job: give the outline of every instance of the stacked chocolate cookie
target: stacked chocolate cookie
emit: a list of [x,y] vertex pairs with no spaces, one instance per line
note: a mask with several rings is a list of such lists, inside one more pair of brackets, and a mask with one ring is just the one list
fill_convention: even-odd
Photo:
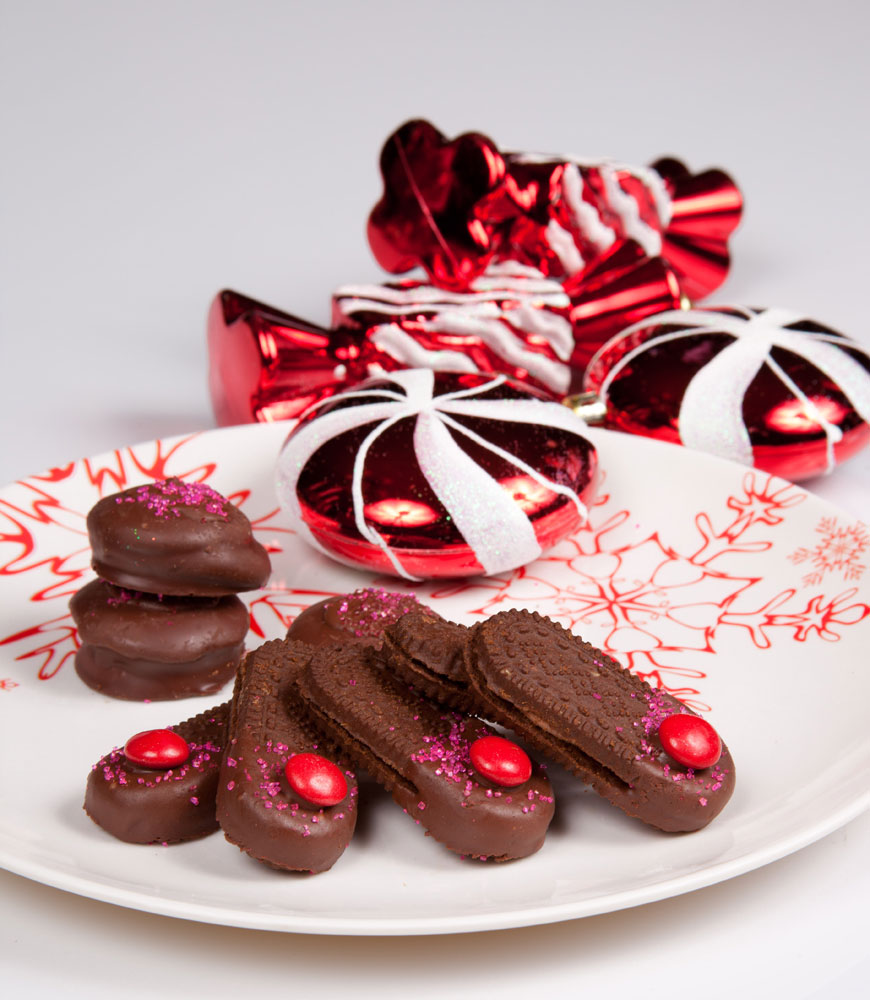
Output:
[[242,654],[248,626],[248,611],[235,594],[264,586],[271,571],[268,553],[253,537],[250,522],[238,508],[208,485],[171,478],[132,488],[101,499],[88,514],[87,525],[92,551],[92,565],[99,577],[78,591],[69,603],[81,642],[75,661],[77,674],[88,686],[112,697],[129,700],[168,700],[215,693],[234,675]]

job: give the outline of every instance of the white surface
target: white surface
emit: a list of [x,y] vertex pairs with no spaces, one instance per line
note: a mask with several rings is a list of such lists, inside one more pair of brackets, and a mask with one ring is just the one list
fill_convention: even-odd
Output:
[[[0,490],[3,509],[26,510],[34,487],[47,492],[63,512],[56,522],[32,525],[32,547],[14,575],[0,578],[0,673],[18,683],[4,698],[0,751],[0,862],[11,871],[94,898],[167,915],[250,928],[331,934],[398,935],[503,929],[587,916],[661,899],[742,874],[812,843],[862,812],[870,800],[870,738],[864,725],[870,678],[865,669],[869,624],[844,610],[828,626],[836,653],[820,674],[826,643],[814,631],[773,624],[759,608],[776,607],[776,618],[801,617],[809,602],[870,605],[870,580],[845,585],[833,572],[819,585],[805,587],[790,554],[806,544],[823,518],[843,519],[838,510],[790,484],[760,474],[755,484],[775,514],[741,529],[732,505],[745,499],[745,467],[647,439],[589,429],[606,475],[588,525],[525,569],[484,580],[434,581],[416,587],[419,597],[448,620],[471,624],[488,612],[517,604],[575,626],[596,646],[617,642],[622,662],[642,672],[655,668],[672,691],[690,684],[734,755],[738,779],[734,796],[714,823],[688,837],[664,836],[622,815],[554,767],[558,815],[540,853],[514,865],[465,864],[416,830],[382,793],[367,794],[359,834],[329,874],[289,880],[259,866],[217,837],[168,849],[132,847],[105,837],[80,809],[84,777],[92,763],[131,734],[191,717],[203,708],[198,699],[179,704],[121,704],[84,688],[68,664],[44,681],[35,677],[32,642],[6,639],[65,615],[66,597],[31,599],[64,589],[51,567],[58,556],[66,571],[87,570],[88,552],[82,550],[81,521],[99,497],[94,470],[114,468],[136,486],[154,454],[171,455],[163,475],[211,467],[209,482],[225,495],[245,497],[243,507],[272,556],[269,598],[304,607],[320,598],[311,589],[343,592],[388,581],[344,568],[315,552],[274,513],[274,468],[288,429],[282,425],[249,425],[130,448],[80,463],[60,483],[17,483]],[[19,758],[40,731],[52,733],[65,750],[37,780]],[[630,623],[595,609],[600,596],[632,579]],[[285,627],[256,593],[244,596],[265,639],[283,636]],[[821,680],[826,688],[824,714],[805,689]],[[729,621],[765,630],[766,646]],[[699,550],[701,517],[716,535]],[[658,473],[639,489],[638,471],[648,466]],[[46,646],[56,635],[48,625],[34,645]],[[645,654],[653,635],[663,650]]]
[[[507,148],[568,150],[644,163],[671,151],[696,166],[721,165],[731,171],[747,195],[744,222],[733,242],[735,265],[719,300],[798,308],[867,342],[866,240],[870,211],[861,172],[870,152],[866,122],[870,75],[865,55],[870,13],[847,0],[825,4],[732,2],[727,7],[686,3],[627,5],[498,3],[332,5],[321,13],[287,4],[153,3],[4,3],[0,28],[0,127],[5,149],[0,192],[1,483],[67,459],[134,441],[208,426],[203,320],[210,297],[226,285],[323,322],[333,286],[380,277],[362,238],[365,215],[378,195],[377,154],[386,135],[405,118],[423,114],[449,133],[479,128]],[[470,995],[496,987],[501,997],[579,993],[672,995],[674,974],[711,996],[764,995],[855,997],[864,995],[870,968],[864,930],[870,820],[866,815],[819,843],[758,872],[666,902],[548,927],[442,939],[319,939],[189,924],[91,902],[4,873],[0,944],[4,991],[14,995],[86,997],[176,995],[204,986],[215,997],[246,989],[332,989],[367,997],[405,990],[417,996]],[[865,454],[811,488],[865,517],[870,495],[870,458]]]

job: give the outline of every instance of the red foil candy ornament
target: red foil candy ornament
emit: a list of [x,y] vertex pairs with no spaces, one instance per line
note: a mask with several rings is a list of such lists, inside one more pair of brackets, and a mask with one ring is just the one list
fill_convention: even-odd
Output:
[[723,308],[670,311],[631,326],[610,340],[590,363],[583,385],[606,408],[605,424],[612,428],[681,444],[750,465],[794,481],[825,473],[870,442],[870,355],[860,345],[831,329],[786,309]]
[[304,538],[342,563],[413,580],[498,573],[526,564],[586,522],[588,505],[597,487],[597,453],[583,433],[583,423],[566,408],[500,376],[435,372],[412,368],[367,381],[351,390],[320,401],[302,419],[281,450],[277,470],[278,497]]
[[647,259],[637,244],[622,241],[590,267],[563,285],[535,269],[511,262],[492,265],[463,292],[444,291],[417,279],[381,285],[352,285],[339,288],[333,297],[333,325],[364,330],[368,345],[377,352],[379,366],[388,371],[404,367],[428,367],[435,370],[463,372],[500,372],[560,399],[580,389],[583,372],[591,357],[615,332],[648,315],[679,306],[680,294],[676,279],[660,259]]
[[210,307],[207,330],[210,365],[209,384],[213,407],[218,423],[222,425],[261,421],[268,422],[297,416],[313,402],[368,376],[364,338],[360,331],[330,331],[235,292],[226,290],[218,294]]
[[617,241],[636,241],[648,257],[663,256],[676,273],[685,294],[698,299],[722,284],[729,267],[728,239],[742,214],[742,196],[730,177],[718,168],[694,175],[677,159],[663,159],[646,168],[605,161],[588,161],[572,157],[499,152],[492,140],[473,132],[450,141],[426,120],[407,122],[387,139],[380,159],[385,192],[370,216],[367,236],[376,259],[390,273],[402,273],[420,263],[438,287],[463,290],[494,261],[511,259],[534,267],[551,276],[562,278],[578,273],[608,251]]
[[478,133],[466,133],[451,141],[425,120],[407,121],[387,139],[379,159],[385,194],[372,211],[368,225],[368,238],[374,256],[385,270],[398,274],[422,264],[440,287],[462,289],[485,269],[494,251],[491,228],[473,214],[474,206],[500,186],[505,173],[504,160],[490,139]]

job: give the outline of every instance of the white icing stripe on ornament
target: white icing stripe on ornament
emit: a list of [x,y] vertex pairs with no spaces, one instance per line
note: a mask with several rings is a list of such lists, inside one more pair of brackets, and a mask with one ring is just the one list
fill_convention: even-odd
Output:
[[598,253],[603,253],[616,241],[616,235],[612,228],[604,223],[597,208],[583,197],[585,183],[578,166],[574,163],[568,163],[563,173],[562,190],[565,202],[582,237],[594,247]]
[[641,217],[637,200],[623,190],[619,183],[615,168],[609,165],[601,165],[598,169],[603,182],[608,206],[618,217],[623,235],[636,241],[648,256],[655,257],[661,255],[662,243],[660,234],[645,222]]
[[706,332],[727,334],[734,339],[693,376],[686,389],[679,411],[679,433],[683,444],[752,465],[752,447],[742,414],[743,397],[763,364],[767,364],[793,395],[818,422],[826,436],[829,471],[834,465],[833,445],[841,438],[841,430],[823,418],[816,407],[770,356],[771,347],[781,348],[807,360],[838,385],[852,406],[865,422],[870,422],[870,377],[863,367],[837,345],[844,345],[868,355],[860,345],[824,334],[785,328],[807,319],[792,311],[772,308],[751,313],[747,320],[720,313],[689,310],[672,310],[634,324],[618,334],[620,339],[629,338],[635,332],[656,325],[678,324],[687,328],[654,337],[628,352],[610,369],[599,390],[602,400],[606,398],[614,378],[637,357],[653,347]]
[[504,571],[518,565],[533,561],[542,552],[530,520],[512,498],[489,473],[480,466],[459,446],[440,415],[429,409],[418,414],[414,432],[414,446],[421,471],[435,494],[448,511],[458,530],[472,550],[487,575]]
[[660,174],[652,167],[627,164],[606,157],[590,158],[569,154],[560,156],[552,154],[523,153],[509,155],[514,162],[532,164],[555,163],[572,163],[582,170],[600,170],[603,166],[614,171],[628,174],[640,181],[650,195],[662,228],[666,229],[672,219],[673,201],[666,184]]
[[425,348],[396,324],[384,324],[375,328],[369,332],[369,340],[379,349],[401,364],[414,368],[423,367],[441,371],[462,372],[475,372],[479,370],[471,358],[467,355],[457,351],[443,350],[432,350]]
[[[477,337],[497,355],[510,365],[523,368],[533,377],[555,392],[566,393],[570,382],[571,372],[569,366],[528,349],[523,341],[514,334],[511,328],[496,318],[490,319],[448,311],[422,322],[422,327],[425,331],[463,336]],[[543,336],[546,331],[541,327],[536,333]]]
[[574,341],[572,325],[568,319],[563,316],[545,311],[523,301],[515,307],[503,310],[500,317],[515,328],[543,339],[560,359],[568,361],[573,353]]
[[571,275],[577,273],[585,266],[585,262],[570,232],[562,227],[555,219],[550,219],[546,228],[546,241],[559,260],[566,274]]

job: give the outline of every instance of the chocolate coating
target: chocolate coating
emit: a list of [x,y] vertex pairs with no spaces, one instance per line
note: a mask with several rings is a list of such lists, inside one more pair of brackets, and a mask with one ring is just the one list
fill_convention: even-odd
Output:
[[500,861],[528,856],[540,848],[554,811],[553,791],[541,768],[535,764],[530,780],[515,788],[502,788],[475,771],[468,756],[470,743],[495,731],[478,719],[447,711],[420,697],[379,667],[369,650],[358,644],[319,648],[297,682],[296,690],[319,725],[344,747],[349,756],[387,788],[399,805],[445,847],[461,855]]
[[253,537],[250,522],[238,508],[206,485],[170,479],[132,488],[102,499],[88,512],[87,525],[92,551],[92,565],[98,576],[129,590],[165,595],[220,596],[259,588],[267,582],[271,571],[268,553]]
[[465,668],[482,712],[520,734],[530,744],[588,782],[594,789],[626,813],[666,832],[685,832],[703,828],[721,811],[734,791],[735,765],[725,744],[717,765],[693,771],[676,763],[664,752],[656,734],[663,717],[679,712],[693,714],[677,699],[648,685],[602,652],[550,620],[534,613],[510,609],[472,627],[466,647]]
[[121,749],[115,749],[101,758],[93,767],[87,779],[84,809],[94,822],[116,838],[126,842],[139,844],[179,842],[199,838],[218,829],[215,806],[220,761],[225,743],[229,708],[228,703],[209,710],[170,728],[183,737],[190,745],[191,755],[184,764],[167,770],[145,768],[129,762]]
[[128,700],[167,700],[215,693],[233,676],[243,651],[243,645],[248,626],[248,611],[236,596],[173,598],[127,591],[97,579],[79,590],[70,601],[70,610],[83,643],[76,656],[76,673],[91,687],[110,696]]
[[422,606],[415,596],[373,588],[366,588],[347,594],[333,596],[308,607],[294,620],[287,633],[287,638],[318,646],[339,642],[343,643],[354,642],[378,648],[382,642],[384,629],[401,619],[403,615]]
[[75,654],[75,672],[86,685],[103,694],[122,700],[141,701],[164,701],[216,694],[234,675],[244,650],[243,644],[215,649],[188,663],[163,663],[153,660],[126,657],[106,647],[83,644]]
[[[311,648],[296,642],[277,640],[267,643],[245,657],[237,675],[230,718],[228,748],[221,770],[217,803],[218,820],[227,840],[258,860],[278,869],[317,872],[328,870],[341,855],[351,839],[356,823],[358,790],[355,777],[335,755],[318,730],[288,702],[296,678],[311,657]],[[348,791],[344,801],[324,808],[312,805],[292,790],[283,771],[287,760],[295,753],[315,752],[334,761],[346,775]]]

